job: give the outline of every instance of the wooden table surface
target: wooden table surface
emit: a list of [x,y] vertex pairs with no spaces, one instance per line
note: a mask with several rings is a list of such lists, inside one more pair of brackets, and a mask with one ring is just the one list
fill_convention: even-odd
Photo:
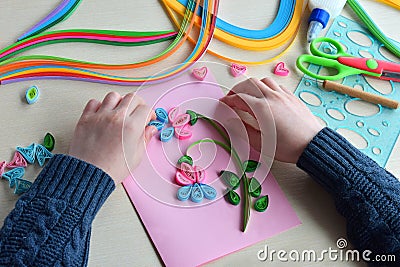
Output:
[[[75,124],[86,102],[92,98],[102,99],[107,92],[114,90],[124,94],[137,88],[133,87],[122,87],[70,81],[30,81],[1,86],[0,91],[1,136],[0,141],[0,159],[9,161],[17,145],[27,146],[32,142],[40,142],[46,132],[51,131],[56,137],[56,153],[66,153]],[[345,221],[336,211],[332,200],[329,195],[306,174],[292,165],[276,162],[273,166],[272,171],[294,209],[302,221],[302,225],[208,264],[210,266],[263,266],[269,264],[277,267],[286,263],[278,262],[260,262],[257,258],[257,252],[266,245],[275,250],[312,250],[321,251],[330,247],[336,248],[336,239],[346,236]],[[119,185],[100,211],[93,224],[89,266],[158,266],[162,264],[146,232],[122,187]],[[153,0],[142,1],[134,0],[112,1],[98,0],[96,1],[83,1],[74,14],[66,21],[54,27],[54,29],[86,28],[138,30],[168,30],[174,28],[159,1]],[[130,62],[148,58],[168,45],[164,43],[151,46],[126,48],[78,43],[68,43],[41,47],[24,54],[33,54],[60,55],[69,57],[115,63]],[[20,0],[2,0],[0,4],[0,48],[5,47],[13,42],[17,37],[50,12],[61,1],[43,0],[28,1]],[[274,19],[279,1],[235,0],[220,1],[220,17],[237,25],[249,28],[263,28]],[[294,91],[302,75],[295,68],[294,62],[299,55],[307,52],[305,39],[306,23],[309,13],[308,8],[304,14],[301,28],[293,46],[280,60],[286,62],[291,72],[290,77],[280,78],[274,76],[279,82]],[[362,4],[385,33],[393,39],[400,40],[397,22],[400,11],[374,1],[360,0]],[[154,67],[122,72],[126,75],[137,76],[160,70],[181,61],[193,47],[189,44],[183,46],[178,53]],[[17,198],[4,180],[0,185],[0,222],[4,219],[13,207]],[[224,54],[246,58],[266,58],[272,54],[241,51],[214,41],[212,47]],[[25,89],[32,85],[38,85],[42,91],[39,102],[29,107],[23,100]],[[400,178],[400,146],[398,142],[387,165],[388,170]],[[291,263],[295,266],[364,266],[363,263],[325,261],[323,262]],[[272,76],[271,70],[277,62],[249,68],[248,75],[258,77]],[[230,87],[243,78],[234,79],[225,71],[218,69],[214,73],[220,83]],[[32,180],[40,170],[31,166],[27,171],[27,177]],[[342,13],[353,20],[357,18],[347,6]],[[207,55],[202,59],[219,63],[225,63],[210,55]]]

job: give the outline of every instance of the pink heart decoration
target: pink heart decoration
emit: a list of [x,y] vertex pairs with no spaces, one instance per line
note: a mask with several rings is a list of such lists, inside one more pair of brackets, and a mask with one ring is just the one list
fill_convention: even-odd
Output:
[[190,115],[185,113],[186,114],[183,114],[179,115],[176,119],[172,124],[172,127],[176,128],[180,128],[186,125],[190,120]]
[[288,76],[289,74],[289,70],[285,68],[285,66],[284,62],[280,62],[275,66],[274,70],[274,74],[280,76]]
[[11,169],[19,167],[27,167],[27,163],[24,157],[17,151],[16,151],[13,158],[6,166],[6,168]]
[[191,183],[196,183],[196,178],[195,171],[193,167],[187,163],[183,162],[180,167],[180,171],[185,177],[191,181],[193,182]]
[[243,65],[235,64],[237,63],[232,63],[231,66],[231,74],[235,77],[237,77],[246,73],[247,69],[247,67]]
[[177,107],[173,107],[175,108],[171,108],[168,113],[168,118],[171,124],[172,123],[176,120],[176,117],[177,119],[179,112],[179,108]]
[[208,72],[208,71],[207,67],[204,67],[200,68],[196,68],[192,70],[192,73],[195,78],[202,81],[204,80]]
[[189,125],[185,125],[184,127],[179,128],[175,128],[175,136],[180,140],[184,140],[188,139],[192,137],[192,131],[190,129]]
[[184,186],[193,184],[194,182],[183,174],[182,172],[178,171],[177,171],[175,176],[175,180],[178,185]]
[[199,167],[195,166],[194,168],[196,176],[197,183],[202,183],[204,181],[206,177],[205,178],[205,173],[204,169],[203,169]]

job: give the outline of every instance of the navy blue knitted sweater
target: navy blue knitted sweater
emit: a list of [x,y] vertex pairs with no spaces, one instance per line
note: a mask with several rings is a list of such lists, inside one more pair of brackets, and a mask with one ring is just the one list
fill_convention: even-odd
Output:
[[85,266],[87,262],[92,221],[98,211],[115,187],[113,180],[101,170],[92,165],[66,155],[55,155],[42,171],[27,193],[21,196],[17,202],[15,208],[4,221],[4,225],[0,233],[0,266]]
[[[6,219],[0,233],[0,266],[83,266],[87,264],[91,224],[97,212],[115,187],[111,178],[99,169],[89,164],[65,155],[56,155],[47,165],[38,177],[29,191],[18,200],[15,208]],[[355,148],[336,132],[325,128],[312,140],[299,159],[297,165],[317,180],[334,198],[339,212],[348,220],[348,237],[359,250],[367,249],[377,254],[394,254],[400,262],[400,183],[397,179]]]

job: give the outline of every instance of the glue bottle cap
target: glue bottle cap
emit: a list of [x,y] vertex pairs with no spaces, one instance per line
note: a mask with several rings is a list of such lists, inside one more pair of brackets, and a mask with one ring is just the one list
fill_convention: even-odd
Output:
[[326,11],[323,9],[322,9],[317,8],[313,9],[309,18],[308,22],[316,21],[322,24],[323,28],[325,28],[330,18],[330,14]]

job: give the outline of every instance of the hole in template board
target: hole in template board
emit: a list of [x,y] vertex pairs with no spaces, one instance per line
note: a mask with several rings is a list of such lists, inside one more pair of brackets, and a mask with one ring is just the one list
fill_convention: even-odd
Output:
[[381,149],[377,147],[373,147],[372,150],[373,154],[378,155],[380,155],[382,151],[381,150]]
[[307,69],[309,69],[310,63],[308,62],[302,62],[303,67]]
[[382,125],[385,127],[387,127],[391,124],[387,121],[385,119],[383,122],[382,120]]
[[306,81],[303,83],[307,86],[311,86],[311,82],[307,81]]
[[364,91],[364,89],[363,85],[359,84],[356,84],[352,87],[357,90]]
[[320,124],[321,126],[326,127],[328,126],[326,121],[324,120],[320,117],[316,115],[315,116],[315,117]]
[[375,90],[385,95],[392,93],[393,90],[391,82],[389,81],[377,79],[370,77],[365,76],[365,78],[369,85]]
[[358,121],[357,120],[356,125],[360,128],[364,127],[364,125],[365,125],[363,121]]
[[334,31],[333,34],[338,37],[341,37],[342,34],[340,32]]
[[323,103],[322,102],[320,98],[320,97],[313,93],[305,91],[304,91],[300,93],[299,96],[302,101],[310,105],[315,106],[319,106]]
[[380,108],[378,105],[374,104],[361,100],[351,100],[346,103],[345,106],[346,111],[354,115],[362,117],[369,117],[377,114],[380,112]]
[[368,128],[368,131],[371,135],[376,136],[380,136],[380,132],[377,130],[373,128]]
[[338,24],[340,26],[344,28],[347,28],[347,24],[343,22],[339,21]]
[[345,44],[341,43],[340,44],[341,46],[345,53],[346,52],[348,51],[348,48]]
[[344,78],[340,78],[342,79],[335,80],[336,83],[343,84]]
[[333,55],[336,54],[337,54],[337,50],[335,46],[331,44],[324,43],[322,47],[322,51],[324,51],[324,53]]
[[373,42],[369,36],[362,32],[358,31],[351,31],[347,33],[348,38],[354,43],[360,45],[360,46],[369,47],[373,44]]
[[382,56],[388,60],[391,61],[398,63],[400,63],[400,60],[394,55],[384,46],[383,45],[379,47],[379,51]]
[[359,50],[359,53],[361,57],[368,58],[374,58],[374,57],[369,51],[363,50]]
[[336,131],[344,137],[357,148],[359,149],[363,149],[367,148],[368,144],[367,140],[362,136],[356,132],[352,130],[345,128],[340,128]]
[[332,109],[327,109],[326,111],[329,116],[337,120],[342,121],[345,119],[345,115],[340,111],[337,109],[330,108]]
[[322,76],[333,76],[338,74],[338,70],[334,68],[326,67],[322,67],[319,72],[318,74]]
[[330,54],[332,51],[333,50],[329,47],[325,46],[323,49],[324,52],[328,54]]

